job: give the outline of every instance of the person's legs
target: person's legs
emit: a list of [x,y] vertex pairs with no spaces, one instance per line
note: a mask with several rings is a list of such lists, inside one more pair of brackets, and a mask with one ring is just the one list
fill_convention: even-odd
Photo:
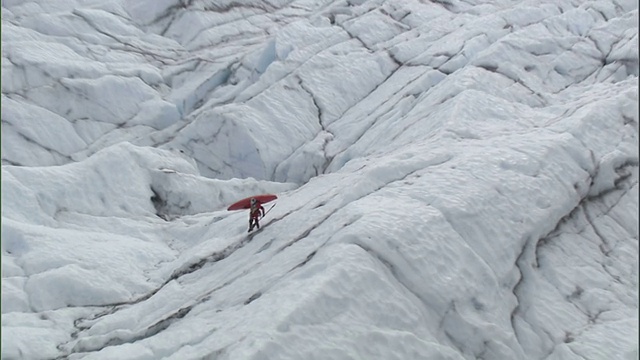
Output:
[[260,228],[259,221],[258,217],[251,217],[250,220],[250,227],[248,231],[250,232],[255,226],[258,230]]

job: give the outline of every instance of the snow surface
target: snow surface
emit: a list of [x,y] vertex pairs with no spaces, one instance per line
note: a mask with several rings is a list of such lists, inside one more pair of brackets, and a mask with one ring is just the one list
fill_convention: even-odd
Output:
[[[5,0],[2,9],[2,359],[466,359],[629,360],[638,359],[638,2],[634,0],[461,1],[375,0],[205,0],[201,1],[157,0]],[[257,232],[247,234],[247,213],[224,210],[233,201],[259,192],[279,195]]]

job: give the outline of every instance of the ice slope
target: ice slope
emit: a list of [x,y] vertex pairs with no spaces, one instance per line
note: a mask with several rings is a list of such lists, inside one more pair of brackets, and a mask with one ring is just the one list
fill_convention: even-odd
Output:
[[[2,2],[2,359],[637,359],[638,350],[638,9],[635,1],[473,2],[365,1],[90,1]],[[279,200],[255,233],[247,234],[247,213],[224,211],[232,200],[261,192],[278,193]]]

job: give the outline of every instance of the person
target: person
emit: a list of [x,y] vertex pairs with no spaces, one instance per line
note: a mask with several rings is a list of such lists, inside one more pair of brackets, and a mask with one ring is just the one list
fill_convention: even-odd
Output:
[[265,216],[265,211],[263,206],[258,202],[256,198],[250,198],[250,215],[249,224],[250,226],[248,232],[252,231],[254,227],[260,228],[259,222],[259,218]]

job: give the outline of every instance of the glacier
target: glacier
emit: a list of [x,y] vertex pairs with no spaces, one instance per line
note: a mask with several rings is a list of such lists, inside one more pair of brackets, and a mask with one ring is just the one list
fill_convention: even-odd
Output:
[[[488,1],[468,0],[215,0],[121,0],[19,1],[2,2],[2,359],[568,359],[638,359],[638,2],[631,0]],[[275,193],[279,198],[257,232],[247,233],[248,214],[225,210],[235,200],[258,193]]]

